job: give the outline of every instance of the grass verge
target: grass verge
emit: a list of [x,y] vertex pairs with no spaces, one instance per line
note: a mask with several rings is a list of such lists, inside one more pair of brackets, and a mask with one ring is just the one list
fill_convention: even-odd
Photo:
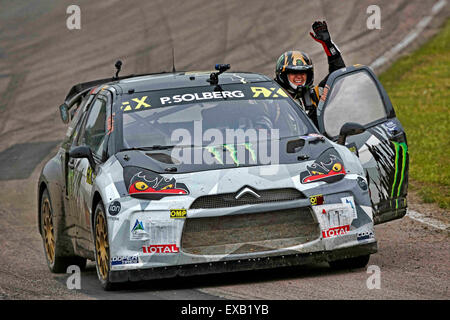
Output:
[[404,127],[407,135],[410,158],[409,183],[410,188],[417,191],[424,202],[436,202],[441,208],[450,209],[450,69],[450,18],[438,34],[418,50],[397,60],[388,70],[381,74],[379,78],[389,95],[396,111],[397,116]]

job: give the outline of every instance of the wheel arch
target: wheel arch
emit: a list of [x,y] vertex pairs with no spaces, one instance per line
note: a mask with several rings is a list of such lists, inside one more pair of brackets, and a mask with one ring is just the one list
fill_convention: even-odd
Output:
[[91,225],[93,230],[91,231],[94,231],[94,223],[95,213],[96,207],[100,201],[104,203],[101,195],[99,191],[97,189],[94,193],[92,202],[91,213],[92,211],[91,218]]
[[40,234],[42,235],[41,224],[41,216],[40,211],[41,213],[41,207],[42,197],[45,190],[48,190],[48,187],[46,182],[45,181],[41,181],[39,184],[38,191],[38,210],[37,215],[38,229]]

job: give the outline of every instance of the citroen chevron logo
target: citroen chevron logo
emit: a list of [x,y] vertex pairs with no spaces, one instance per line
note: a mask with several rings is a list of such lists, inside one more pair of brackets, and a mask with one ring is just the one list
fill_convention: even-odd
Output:
[[242,196],[246,194],[250,194],[254,196],[256,198],[260,198],[261,196],[253,190],[248,187],[246,187],[238,193],[235,197],[236,201],[237,200],[242,197]]

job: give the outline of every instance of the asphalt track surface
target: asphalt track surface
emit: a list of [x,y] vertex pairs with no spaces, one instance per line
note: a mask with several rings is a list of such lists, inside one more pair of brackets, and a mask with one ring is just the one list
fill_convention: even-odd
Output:
[[[449,299],[450,269],[450,251],[449,230],[440,230],[407,217],[376,227],[379,251],[371,257],[369,264],[378,266],[381,271],[381,289],[367,289],[366,282],[369,276],[365,269],[333,271],[325,263],[300,267],[155,281],[125,286],[116,292],[104,292],[98,284],[93,263],[82,273],[81,290],[68,290],[66,286],[67,274],[51,274],[46,266],[42,243],[37,228],[36,185],[40,169],[56,150],[67,128],[60,120],[57,108],[73,84],[114,75],[114,62],[120,58],[124,63],[121,74],[170,71],[172,67],[171,49],[175,48],[176,70],[210,70],[215,63],[230,63],[233,71],[255,71],[273,77],[275,61],[283,51],[297,48],[310,53],[316,66],[316,82],[327,73],[326,57],[320,46],[309,37],[311,23],[316,19],[327,20],[334,41],[341,50],[347,65],[358,63],[368,65],[404,38],[437,1],[433,0],[376,1],[381,9],[381,30],[368,30],[366,24],[368,16],[366,9],[373,1],[157,1],[76,1],[81,9],[81,30],[67,30],[66,25],[66,9],[73,1],[15,1],[0,1],[0,299],[271,299]],[[435,33],[449,15],[448,3],[415,41],[401,52],[410,52]],[[411,208],[442,221],[448,217],[448,212],[419,203],[412,193],[409,202]]]

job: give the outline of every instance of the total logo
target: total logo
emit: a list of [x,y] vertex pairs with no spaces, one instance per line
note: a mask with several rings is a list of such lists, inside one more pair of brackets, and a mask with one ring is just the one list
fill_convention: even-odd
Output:
[[151,254],[156,253],[160,254],[169,253],[178,253],[179,251],[179,247],[176,246],[176,244],[160,244],[162,245],[157,245],[143,246],[143,253],[145,254],[149,253]]
[[341,226],[332,228],[325,230],[322,231],[322,234],[323,238],[328,238],[343,235],[349,232],[350,230],[350,226],[348,225],[343,225],[345,226]]

